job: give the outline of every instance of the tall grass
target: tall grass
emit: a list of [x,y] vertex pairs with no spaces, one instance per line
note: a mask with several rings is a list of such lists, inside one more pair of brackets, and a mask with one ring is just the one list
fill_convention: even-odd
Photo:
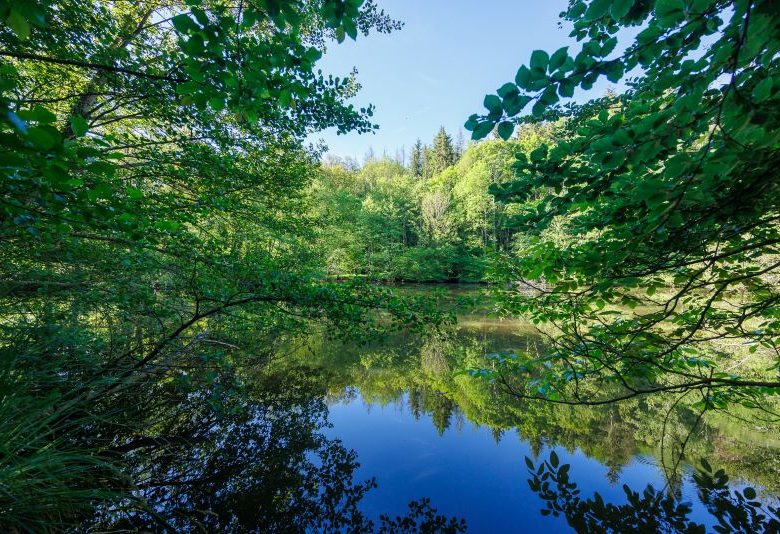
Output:
[[118,498],[130,487],[130,482],[121,472],[114,458],[90,446],[89,433],[99,427],[98,416],[90,412],[83,402],[65,401],[64,397],[72,383],[61,365],[62,352],[35,344],[23,354],[12,354],[10,344],[0,348],[0,531],[47,532],[60,531],[76,523],[99,503]]

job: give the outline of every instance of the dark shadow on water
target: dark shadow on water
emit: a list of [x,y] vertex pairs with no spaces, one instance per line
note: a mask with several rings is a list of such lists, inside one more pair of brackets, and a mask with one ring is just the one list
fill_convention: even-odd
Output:
[[[194,389],[184,402],[148,402],[156,410],[144,414],[145,428],[118,434],[112,447],[132,467],[135,500],[103,506],[82,527],[95,531],[118,530],[241,532],[465,532],[467,525],[476,531],[485,531],[486,506],[496,505],[497,517],[488,518],[518,532],[529,528],[569,529],[590,532],[778,532],[776,445],[769,433],[707,421],[688,446],[687,457],[705,457],[726,468],[733,479],[705,462],[684,465],[685,473],[669,487],[659,486],[660,459],[656,451],[664,417],[657,416],[670,404],[663,399],[641,400],[597,409],[514,402],[489,383],[459,373],[459,369],[480,364],[489,352],[505,350],[541,351],[545,346],[522,325],[481,318],[475,313],[453,331],[429,336],[389,335],[382,343],[352,344],[311,335],[298,353],[289,350],[284,359],[245,373],[246,391],[232,397],[220,391]],[[681,404],[671,418],[670,440],[685,434],[696,414]],[[361,449],[357,444],[374,430],[389,438]],[[522,457],[554,449],[547,459],[522,465]],[[404,464],[394,482],[389,458]],[[415,476],[432,472],[423,491]],[[649,458],[641,469],[636,466],[636,458]],[[455,488],[446,485],[456,479],[465,481]],[[516,492],[511,498],[495,488]]]
[[[671,532],[702,533],[707,532],[705,526],[691,518],[692,506],[688,503],[681,501],[679,494],[647,485],[641,492],[623,485],[626,502],[620,503],[606,502],[598,491],[589,497],[583,497],[576,481],[572,480],[570,473],[571,464],[561,464],[556,453],[552,452],[548,459],[540,461],[537,466],[530,458],[526,458],[529,476],[528,483],[532,491],[537,494],[544,504],[540,511],[541,515],[563,516],[571,527],[580,532]],[[693,475],[698,497],[714,520],[712,530],[722,533],[735,532],[780,532],[780,508],[757,499],[757,491],[750,486],[739,489],[729,486],[729,479],[723,470],[714,471],[706,460]]]
[[[329,424],[321,377],[314,377],[310,371],[288,369],[282,374],[267,375],[250,397],[224,409],[215,417],[180,419],[171,406],[171,424],[165,429],[150,429],[146,436],[125,436],[119,448],[134,468],[134,479],[142,481],[135,490],[136,501],[102,508],[83,525],[85,529],[119,531],[298,532],[465,532],[463,520],[441,516],[427,499],[410,501],[407,515],[370,518],[361,513],[359,505],[365,494],[377,486],[375,479],[355,480],[354,473],[359,464],[355,452],[345,448],[338,439],[327,438],[322,432]],[[203,400],[194,392],[189,400],[190,405],[197,405]]]

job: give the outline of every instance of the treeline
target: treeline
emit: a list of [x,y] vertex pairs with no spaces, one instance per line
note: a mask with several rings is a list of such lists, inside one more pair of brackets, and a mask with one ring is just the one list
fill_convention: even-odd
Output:
[[413,147],[407,165],[403,158],[368,157],[364,165],[357,167],[349,161],[332,158],[322,164],[312,186],[312,213],[318,223],[317,245],[322,255],[322,268],[331,277],[361,277],[385,281],[452,281],[475,282],[485,280],[486,261],[492,251],[510,251],[516,246],[517,236],[507,223],[518,210],[496,201],[488,191],[489,185],[504,183],[513,178],[512,165],[518,152],[529,153],[554,135],[554,125],[528,125],[509,141],[494,139],[462,148],[442,127],[429,146],[418,140]]

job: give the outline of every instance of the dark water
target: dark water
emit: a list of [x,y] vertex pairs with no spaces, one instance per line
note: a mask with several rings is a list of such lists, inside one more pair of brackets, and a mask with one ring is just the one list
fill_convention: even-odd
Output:
[[154,447],[132,455],[136,479],[146,481],[136,495],[154,505],[154,513],[102,511],[90,529],[159,530],[162,523],[171,531],[249,532],[562,532],[575,530],[591,532],[778,532],[778,496],[780,492],[780,431],[743,411],[709,414],[691,435],[683,452],[680,448],[697,417],[696,411],[671,397],[651,397],[596,409],[516,401],[494,384],[468,375],[462,370],[487,365],[486,355],[499,351],[545,351],[544,342],[527,323],[489,318],[489,301],[473,290],[447,290],[441,305],[454,306],[458,297],[473,298],[475,303],[460,303],[458,325],[439,332],[398,333],[368,344],[329,340],[325,333],[313,332],[290,343],[271,361],[245,371],[246,393],[237,396],[218,390],[195,392],[179,406],[167,406],[166,427]]

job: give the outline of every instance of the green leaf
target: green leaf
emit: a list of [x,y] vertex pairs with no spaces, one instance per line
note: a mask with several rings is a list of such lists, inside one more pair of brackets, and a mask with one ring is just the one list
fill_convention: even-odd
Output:
[[550,85],[545,90],[540,98],[540,102],[547,106],[557,103],[559,99],[557,93],[555,85]]
[[346,33],[352,40],[356,40],[357,36],[357,27],[353,21],[349,19],[345,19],[344,23],[344,28]]
[[535,117],[541,117],[546,109],[546,107],[544,103],[540,101],[537,101],[532,108],[532,115]]
[[42,106],[36,106],[33,108],[19,111],[18,116],[27,121],[34,121],[40,124],[50,124],[56,122],[56,115],[46,108]]
[[191,19],[189,15],[185,14],[179,14],[171,19],[172,24],[177,31],[183,34],[189,33],[189,30],[198,28],[195,22]]
[[578,1],[570,7],[568,12],[568,16],[574,19],[578,18],[583,15],[586,11],[587,7],[582,1]]
[[464,125],[464,128],[469,131],[473,131],[478,124],[478,117],[476,114],[472,114],[469,118]]
[[624,74],[624,69],[622,63],[618,61],[614,61],[608,65],[606,75],[608,80],[614,83],[618,82],[622,78]]
[[503,121],[498,124],[497,131],[499,136],[505,141],[510,139],[514,130],[514,123],[507,121]]
[[513,83],[506,83],[497,90],[497,93],[502,99],[514,93],[518,93],[518,87]]
[[667,27],[672,26],[683,18],[685,6],[683,0],[657,0],[655,4],[655,14],[662,26]]
[[502,104],[501,100],[498,96],[494,95],[487,95],[484,99],[483,103],[486,108],[491,112],[499,112],[502,108]]
[[635,0],[614,0],[611,5],[609,11],[613,19],[618,20],[622,19],[623,17],[627,15],[633,6]]
[[484,121],[477,124],[474,129],[472,133],[472,139],[475,140],[483,139],[485,137],[490,134],[494,127],[494,123],[488,121]]
[[534,50],[531,55],[530,62],[531,69],[536,69],[540,71],[545,72],[547,69],[548,64],[550,59],[548,53],[542,50]]
[[524,65],[518,69],[515,79],[516,84],[520,87],[524,89],[529,89],[530,85],[533,80],[530,70]]
[[575,87],[575,83],[569,79],[565,79],[560,82],[558,89],[560,96],[565,97],[572,97],[574,93]]
[[551,451],[550,456],[550,462],[554,469],[555,468],[559,465],[559,460],[558,456],[555,451]]
[[322,56],[322,52],[315,47],[309,47],[304,54],[304,57],[308,60],[313,63],[320,59]]
[[76,137],[80,137],[84,135],[88,130],[89,126],[87,122],[84,117],[76,115],[70,117],[71,130]]
[[753,500],[756,498],[757,494],[754,488],[750,487],[746,487],[743,491],[743,495],[749,500]]
[[204,26],[208,25],[209,21],[208,16],[203,8],[199,7],[192,7],[191,12],[199,23]]
[[626,155],[625,151],[621,150],[617,150],[608,152],[607,156],[602,162],[602,164],[606,170],[611,170],[620,167],[626,159]]
[[30,34],[30,27],[28,22],[23,15],[14,9],[11,9],[9,15],[6,20],[6,22],[19,39],[26,40]]
[[593,0],[585,13],[585,21],[591,21],[596,20],[601,18],[608,13],[613,0]]
[[205,49],[205,43],[202,37],[196,34],[191,37],[187,40],[181,43],[180,47],[187,55],[192,56],[197,56],[203,53]]
[[555,52],[550,58],[549,63],[549,68],[550,72],[554,71],[560,68],[564,63],[568,56],[568,47],[562,47]]
[[56,135],[48,129],[50,127],[35,127],[29,129],[27,133],[28,138],[32,141],[35,146],[44,150],[48,150],[52,148],[57,141]]
[[531,100],[529,96],[519,95],[510,95],[504,99],[503,104],[504,109],[508,116],[514,116],[518,114],[526,105],[530,100]]
[[605,42],[601,47],[600,52],[600,56],[604,57],[608,56],[615,48],[617,44],[617,37],[612,37]]
[[542,145],[534,150],[530,153],[530,158],[533,163],[537,163],[543,161],[547,158],[548,151],[548,147],[546,145]]
[[752,92],[752,97],[754,101],[758,103],[768,99],[771,95],[773,86],[773,82],[772,78],[765,78],[757,84],[754,88]]
[[287,107],[291,104],[292,100],[292,94],[290,88],[285,88],[280,91],[279,98],[279,104],[283,107]]

